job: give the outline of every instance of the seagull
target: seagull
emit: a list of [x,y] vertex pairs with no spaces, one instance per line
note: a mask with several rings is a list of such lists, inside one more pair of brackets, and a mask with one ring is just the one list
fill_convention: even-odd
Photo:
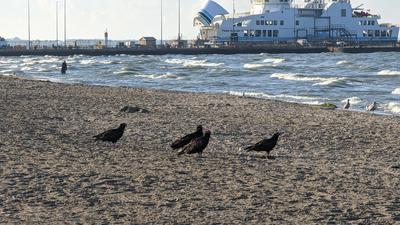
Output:
[[351,99],[348,99],[346,104],[344,105],[343,109],[349,109],[351,107],[350,100]]
[[204,150],[207,146],[208,145],[211,134],[211,131],[206,131],[204,136],[194,139],[179,152],[178,155],[187,154],[194,154],[198,153],[201,157]]
[[377,103],[375,102],[371,104],[366,107],[367,112],[368,111],[372,111],[372,112],[376,110],[377,110]]
[[174,149],[178,149],[183,147],[191,142],[192,140],[203,136],[203,129],[202,125],[198,125],[197,128],[196,132],[189,134],[179,139],[178,139],[171,144],[171,148]]
[[126,128],[127,124],[123,123],[116,129],[112,129],[92,137],[97,141],[101,140],[102,141],[115,143],[123,136],[125,128]]
[[244,149],[249,152],[251,151],[262,152],[262,151],[267,152],[269,158],[269,155],[272,150],[273,150],[277,143],[279,138],[283,133],[279,132],[277,133],[275,133],[272,138],[269,139],[265,139],[259,142],[254,145],[248,147]]

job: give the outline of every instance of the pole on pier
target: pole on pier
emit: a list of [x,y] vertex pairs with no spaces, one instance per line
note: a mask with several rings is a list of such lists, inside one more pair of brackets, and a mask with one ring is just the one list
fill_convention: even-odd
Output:
[[160,1],[161,15],[160,14],[161,22],[160,20],[161,29],[160,38],[161,46],[163,46],[163,0]]
[[30,51],[31,47],[31,33],[30,29],[31,31],[30,18],[30,0],[27,1],[28,5],[28,48]]
[[59,36],[59,31],[58,26],[59,24],[58,19],[59,21],[58,10],[58,6],[59,2],[57,0],[56,2],[56,47],[58,47],[59,43],[59,38],[58,34]]
[[67,27],[66,14],[66,10],[67,12],[66,7],[66,0],[64,0],[64,47],[67,48]]
[[178,47],[182,47],[180,46],[181,44],[181,0],[178,0]]

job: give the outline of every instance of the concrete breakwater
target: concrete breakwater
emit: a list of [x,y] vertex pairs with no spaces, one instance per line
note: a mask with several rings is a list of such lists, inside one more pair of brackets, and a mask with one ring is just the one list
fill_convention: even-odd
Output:
[[51,49],[29,50],[0,49],[0,56],[14,56],[33,55],[42,56],[46,55],[57,56],[82,55],[98,56],[107,55],[118,55],[122,54],[131,55],[164,55],[171,54],[194,55],[217,54],[224,54],[228,55],[233,54],[253,54],[268,53],[272,54],[293,53],[297,54],[314,53],[334,52],[353,53],[391,52],[400,52],[400,47],[253,47],[233,48],[229,48],[168,48],[146,49],[132,49],[128,48],[122,49],[113,48],[107,49]]

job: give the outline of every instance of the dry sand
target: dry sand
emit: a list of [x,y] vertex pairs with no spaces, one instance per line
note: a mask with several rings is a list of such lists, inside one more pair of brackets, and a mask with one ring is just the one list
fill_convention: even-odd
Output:
[[[337,110],[325,110],[303,105],[223,95],[184,93],[140,89],[61,84],[4,77],[0,77],[0,224],[247,224],[400,224],[400,170],[395,167],[399,165],[399,148],[400,118]],[[202,124],[213,132],[211,141],[202,158],[195,156],[177,157],[176,152],[169,149],[169,143],[180,135],[194,130],[197,124]],[[278,130],[285,132],[273,154],[275,160],[265,159],[263,154],[242,152],[242,147],[271,135]],[[117,145],[92,141],[90,137],[108,128],[116,128],[122,121],[128,124],[125,135]],[[119,109],[128,105],[146,108],[151,113],[120,113]]]

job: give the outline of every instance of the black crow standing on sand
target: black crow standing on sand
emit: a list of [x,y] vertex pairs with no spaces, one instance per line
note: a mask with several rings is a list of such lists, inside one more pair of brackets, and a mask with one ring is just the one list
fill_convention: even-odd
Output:
[[204,150],[207,146],[208,145],[211,134],[211,131],[206,131],[204,136],[194,139],[181,150],[178,154],[178,155],[187,154],[194,154],[198,153],[201,156]]
[[279,133],[275,133],[272,138],[268,139],[265,139],[253,145],[246,148],[244,149],[249,152],[251,151],[262,152],[267,152],[269,158],[270,151],[271,152],[277,144],[279,137],[284,133],[277,132]]
[[123,136],[125,128],[126,128],[127,124],[123,123],[116,129],[112,129],[104,132],[93,137],[97,141],[101,140],[102,141],[115,143]]
[[183,147],[191,142],[192,140],[203,136],[203,129],[202,125],[198,125],[197,128],[196,132],[189,134],[175,141],[171,144],[171,148],[174,149],[178,149]]

